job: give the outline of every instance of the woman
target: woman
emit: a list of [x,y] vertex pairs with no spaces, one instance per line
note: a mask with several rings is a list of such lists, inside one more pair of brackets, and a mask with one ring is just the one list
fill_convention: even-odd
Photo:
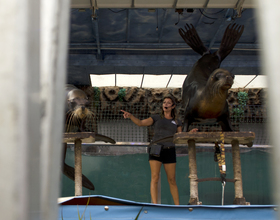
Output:
[[[175,177],[176,165],[176,156],[175,145],[171,142],[161,142],[162,148],[159,157],[149,154],[149,161],[151,172],[151,178],[150,191],[153,204],[157,204],[157,192],[160,169],[162,164],[163,164],[165,171],[167,175],[168,181],[173,199],[175,205],[179,205],[179,197],[178,190]],[[168,136],[171,136],[178,132],[182,132],[182,125],[181,121],[177,119],[176,114],[176,104],[174,98],[170,96],[164,98],[162,106],[162,111],[160,115],[153,115],[146,119],[140,120],[128,112],[122,110],[124,118],[128,118],[132,120],[136,125],[141,126],[149,126],[154,125],[154,141],[155,141]],[[190,131],[193,132],[197,131],[197,128]]]

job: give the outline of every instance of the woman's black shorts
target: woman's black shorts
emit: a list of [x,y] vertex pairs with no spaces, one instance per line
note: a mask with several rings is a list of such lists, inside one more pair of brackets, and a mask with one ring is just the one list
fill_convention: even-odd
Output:
[[175,147],[170,147],[172,148],[164,149],[164,148],[162,149],[159,157],[155,156],[153,156],[149,154],[149,160],[154,160],[162,162],[163,164],[168,163],[176,163],[176,154]]

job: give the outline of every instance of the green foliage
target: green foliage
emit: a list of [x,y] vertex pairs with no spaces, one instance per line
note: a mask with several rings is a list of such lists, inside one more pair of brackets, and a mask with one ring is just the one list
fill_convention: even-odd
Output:
[[238,117],[238,119],[243,116],[244,116],[245,108],[246,110],[247,101],[249,100],[248,93],[246,92],[240,92],[242,91],[238,92],[238,98],[237,96],[238,102],[238,107],[234,108],[232,111],[233,116],[237,119]]
[[[80,216],[78,205],[77,208],[78,216],[79,220],[83,220],[82,219],[85,214],[85,212],[87,208],[90,201],[90,197],[88,197],[87,203],[82,215]],[[91,216],[90,217],[91,219]]]
[[100,97],[100,89],[97,87],[93,87],[94,95],[94,101],[99,101]]
[[[85,212],[88,206],[90,201],[90,197],[88,197],[87,203],[82,215],[80,215],[78,205],[77,207],[78,219],[81,220],[83,219],[83,216],[85,220]],[[61,208],[61,219],[63,220],[63,213]],[[93,219],[91,217],[91,213],[89,213],[90,217],[90,220]]]
[[118,97],[119,101],[123,101],[124,98],[126,94],[126,89],[122,88],[123,89],[120,89],[118,93]]
[[99,105],[100,95],[100,89],[97,87],[93,87],[94,95],[94,106],[98,106]]

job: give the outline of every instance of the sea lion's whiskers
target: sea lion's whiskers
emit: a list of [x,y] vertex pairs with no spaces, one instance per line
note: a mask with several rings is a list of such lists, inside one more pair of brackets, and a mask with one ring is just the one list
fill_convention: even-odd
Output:
[[90,111],[87,116],[89,120],[93,120],[94,118],[94,113]]
[[70,113],[70,115],[67,122],[65,126],[66,126],[66,130],[64,131],[69,132],[70,128],[71,120],[72,115]]
[[92,112],[90,112],[92,117],[94,118],[95,116],[96,115]]
[[94,117],[94,113],[92,111],[88,110],[86,114],[86,116],[90,116]]
[[66,113],[66,115],[72,111],[70,110],[69,109]]
[[71,112],[69,119],[68,127],[67,128],[67,132],[70,132],[70,128],[72,124],[74,118],[74,114],[72,113]]

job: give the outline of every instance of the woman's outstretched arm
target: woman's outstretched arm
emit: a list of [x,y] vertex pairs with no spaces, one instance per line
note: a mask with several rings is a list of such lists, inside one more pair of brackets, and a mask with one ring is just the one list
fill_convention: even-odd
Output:
[[123,110],[120,111],[123,112],[123,117],[126,118],[132,119],[131,120],[132,122],[139,126],[149,126],[153,124],[153,119],[150,117],[146,119],[141,120],[137,118],[130,113]]

